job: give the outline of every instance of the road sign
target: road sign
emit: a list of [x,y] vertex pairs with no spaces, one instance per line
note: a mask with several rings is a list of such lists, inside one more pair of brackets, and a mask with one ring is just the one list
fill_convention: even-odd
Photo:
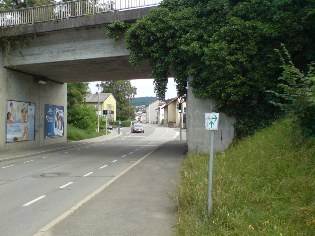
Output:
[[205,128],[208,130],[218,130],[219,117],[219,113],[205,113]]

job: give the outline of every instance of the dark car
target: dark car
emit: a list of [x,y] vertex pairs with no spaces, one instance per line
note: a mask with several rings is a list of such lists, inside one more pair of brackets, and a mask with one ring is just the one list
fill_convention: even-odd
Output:
[[113,128],[113,126],[112,125],[108,125],[107,128],[108,130],[112,130]]
[[138,123],[135,123],[131,128],[131,132],[134,133],[144,133],[144,126],[143,128],[142,124]]

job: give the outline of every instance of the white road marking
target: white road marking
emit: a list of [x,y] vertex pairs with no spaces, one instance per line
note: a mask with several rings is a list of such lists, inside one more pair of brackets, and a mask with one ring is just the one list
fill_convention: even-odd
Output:
[[69,152],[64,152],[66,154]]
[[32,236],[41,236],[46,234],[52,227],[56,225],[68,216],[74,212],[85,203],[92,199],[94,197],[105,189],[122,176],[137,165],[143,160],[154,152],[157,148],[155,148],[148,153],[140,159],[134,163],[126,169],[107,182],[99,188],[72,207],[68,210],[52,221],[43,227],[35,234]]
[[48,157],[43,157],[41,158],[46,159]]
[[108,166],[109,165],[105,165],[103,166],[102,166],[98,169],[102,169]]
[[179,134],[179,132],[176,132],[176,133],[173,138],[173,139],[177,138],[177,137]]
[[135,152],[139,151],[139,149],[135,149]]
[[46,195],[43,195],[39,197],[23,205],[23,207],[29,206],[30,205],[40,200],[41,200],[41,199],[46,197]]
[[26,161],[23,163],[27,163],[35,161],[33,160],[28,160],[30,161]]
[[126,155],[121,156],[124,157],[126,157]]
[[112,163],[118,162],[117,161],[117,160],[113,160]]
[[129,155],[134,153],[132,152],[130,152]]
[[90,172],[86,174],[82,177],[86,177],[94,173],[95,172]]
[[10,165],[8,166],[4,166],[2,167],[3,169],[11,167],[15,166],[14,165]]
[[59,189],[62,189],[74,183],[75,182],[70,182],[64,185],[59,187]]
[[142,136],[137,135],[133,135],[131,136],[127,136],[127,138],[142,138],[147,136],[140,135]]
[[81,148],[77,149],[79,151],[82,149],[79,149]]

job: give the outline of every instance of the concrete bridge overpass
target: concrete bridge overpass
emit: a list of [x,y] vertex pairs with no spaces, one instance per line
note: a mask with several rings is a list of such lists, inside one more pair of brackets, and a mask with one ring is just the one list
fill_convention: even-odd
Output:
[[[67,82],[132,79],[147,79],[150,73],[150,67],[146,65],[136,71],[128,62],[129,52],[125,47],[124,42],[111,39],[106,35],[106,25],[114,21],[127,21],[132,22],[146,15],[153,6],[112,11],[107,11],[103,13],[67,17],[57,20],[49,20],[30,24],[26,23],[11,27],[0,28],[0,37],[7,35],[22,35],[8,45],[2,45],[0,52],[0,150],[5,150],[63,142],[67,142],[67,127],[66,123],[67,109]],[[215,104],[211,101],[204,101],[194,98],[192,91],[188,87],[187,128],[187,140],[190,151],[208,152],[209,134],[204,128],[204,113],[213,111]],[[35,107],[34,122],[29,126],[34,128],[34,135],[26,142],[12,142],[7,140],[8,132],[6,122],[10,101],[24,102]],[[48,105],[61,106],[64,110],[65,125],[62,136],[51,138],[46,136],[46,109]],[[230,144],[234,135],[233,119],[221,114],[220,131],[217,137],[217,150],[223,150]],[[39,80],[46,82],[46,85],[38,84]]]

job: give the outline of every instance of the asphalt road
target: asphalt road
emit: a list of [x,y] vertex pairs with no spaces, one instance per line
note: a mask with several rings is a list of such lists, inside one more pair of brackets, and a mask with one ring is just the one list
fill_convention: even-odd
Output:
[[145,134],[131,134],[128,128],[122,129],[122,135],[116,137],[110,140],[102,141],[102,138],[91,139],[89,143],[80,143],[69,148],[61,149],[40,154],[32,155],[22,158],[4,161],[0,163],[0,235],[5,236],[23,236],[33,235],[46,225],[53,221],[65,212],[105,184],[110,183],[118,177],[128,169],[160,147],[164,143],[177,139],[179,134],[176,130],[163,127],[153,126],[145,126]]

